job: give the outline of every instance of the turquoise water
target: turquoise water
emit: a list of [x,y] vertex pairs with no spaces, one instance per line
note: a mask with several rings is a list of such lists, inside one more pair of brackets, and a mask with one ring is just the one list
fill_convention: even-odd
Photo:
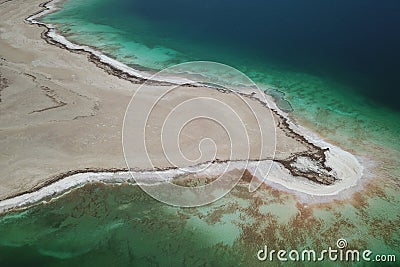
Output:
[[[255,254],[266,245],[272,249],[313,249],[317,251],[335,246],[337,239],[345,237],[350,247],[362,250],[369,249],[376,254],[395,254],[399,252],[400,236],[398,230],[398,206],[393,205],[389,199],[376,201],[375,204],[363,203],[367,198],[359,196],[359,202],[339,203],[332,205],[304,205],[297,203],[293,196],[264,187],[255,194],[249,193],[246,186],[238,186],[225,197],[210,205],[197,208],[176,208],[165,205],[149,197],[139,188],[133,185],[108,186],[100,184],[93,184],[74,191],[61,199],[20,212],[12,213],[0,217],[0,258],[3,266],[159,266],[255,266],[276,265],[278,262],[259,262]],[[383,212],[381,207],[392,208],[392,213]],[[374,216],[364,216],[373,212]]]
[[[78,43],[94,46],[106,54],[135,68],[158,70],[171,65],[192,60],[212,60],[231,65],[242,71],[270,93],[286,99],[291,104],[281,103],[285,108],[293,110],[291,116],[302,124],[316,131],[324,138],[359,156],[375,161],[375,170],[367,170],[371,179],[365,182],[364,189],[350,198],[323,204],[302,204],[295,196],[266,187],[259,189],[255,194],[246,192],[246,187],[238,187],[222,199],[208,206],[190,209],[178,209],[154,201],[133,185],[109,186],[98,184],[88,185],[50,203],[0,216],[0,263],[5,262],[7,266],[37,265],[46,266],[107,266],[111,264],[126,266],[251,266],[271,264],[257,262],[256,252],[265,245],[276,249],[307,248],[322,249],[335,245],[337,239],[346,238],[351,248],[370,249],[375,253],[394,254],[400,259],[400,182],[400,116],[392,90],[398,87],[392,75],[396,70],[388,60],[385,66],[394,68],[383,79],[374,68],[356,67],[354,55],[363,56],[362,51],[371,52],[366,48],[357,48],[341,55],[338,43],[348,41],[345,35],[338,35],[333,27],[322,36],[332,43],[337,40],[328,50],[327,43],[306,32],[307,41],[294,42],[290,39],[300,35],[288,32],[291,21],[284,16],[276,17],[282,7],[275,1],[252,1],[248,6],[276,4],[267,9],[246,16],[249,7],[244,7],[240,16],[235,16],[235,1],[223,12],[224,1],[201,3],[178,1],[163,2],[153,1],[68,0],[60,11],[45,17],[43,21],[55,24],[67,38]],[[359,64],[378,64],[389,56],[378,50],[374,57],[363,57]],[[340,8],[313,3],[320,12],[303,11],[308,16],[330,16],[325,9]],[[283,13],[293,19],[302,14],[289,8]],[[369,35],[361,29],[355,41],[363,41]],[[265,23],[258,27],[253,23],[265,13]],[[269,29],[268,36],[253,35],[265,27]],[[393,40],[387,37],[387,50],[392,52]],[[244,22],[226,27],[224,20]],[[365,1],[359,13],[375,1]],[[372,22],[377,22],[373,14],[366,12]],[[349,22],[345,13],[341,14],[340,20]],[[276,30],[266,26],[277,21]],[[329,27],[321,17],[317,17],[324,27]],[[371,41],[370,48],[377,48],[375,43]],[[384,12],[382,6],[374,12]],[[219,20],[215,18],[215,13],[221,14]],[[391,22],[390,11],[386,17]],[[339,29],[346,32],[342,24]],[[288,1],[280,1],[288,6]]]
[[[348,76],[353,76],[353,80],[367,80],[373,74],[367,74],[360,79],[357,69],[341,75],[336,74],[341,67],[333,64],[325,70],[326,62],[318,62],[312,66],[310,60],[300,61],[296,60],[288,61],[285,56],[280,60],[273,57],[275,50],[265,55],[257,49],[230,42],[229,35],[222,40],[212,30],[210,40],[205,39],[205,33],[195,27],[198,32],[191,32],[186,28],[179,27],[179,22],[186,23],[191,19],[176,19],[178,10],[169,15],[160,16],[161,11],[156,8],[159,2],[126,1],[92,0],[83,2],[71,0],[65,3],[62,10],[44,18],[44,22],[56,24],[63,34],[73,41],[95,47],[106,54],[135,68],[159,70],[174,64],[195,60],[209,60],[228,64],[242,71],[252,79],[262,88],[274,87],[283,92],[293,108],[297,117],[312,122],[319,132],[336,141],[352,144],[349,136],[375,143],[379,145],[388,144],[398,150],[400,146],[398,138],[400,131],[400,113],[390,105],[386,105],[376,101],[377,97],[371,95],[369,87],[363,87],[363,84],[346,83]],[[372,90],[393,100],[392,91],[397,87],[391,83],[391,90],[385,91],[384,87],[376,87]],[[190,3],[182,12],[192,10],[190,14],[197,18]],[[181,6],[181,2],[170,1],[171,9]],[[154,6],[154,10],[140,12],[143,6]],[[195,22],[186,27],[191,27],[202,22]],[[214,13],[204,15],[206,20]],[[380,83],[384,84],[385,80],[381,78]],[[196,13],[202,13],[201,9]]]

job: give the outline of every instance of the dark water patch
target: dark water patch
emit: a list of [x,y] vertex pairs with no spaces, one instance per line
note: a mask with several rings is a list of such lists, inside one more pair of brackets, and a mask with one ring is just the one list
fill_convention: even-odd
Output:
[[[123,31],[132,38],[151,47],[162,45],[173,48],[195,58],[217,60],[237,66],[237,58],[249,58],[249,62],[270,63],[277,64],[289,70],[295,70],[332,78],[354,86],[359,93],[376,101],[398,110],[400,106],[396,100],[400,96],[398,91],[400,64],[400,2],[395,0],[382,1],[372,0],[363,1],[359,0],[352,1],[340,0],[334,1],[324,0],[320,1],[304,0],[299,1],[285,0],[273,0],[269,1],[255,0],[245,2],[236,0],[200,1],[191,1],[173,0],[165,1],[151,0],[120,1],[104,1],[82,13],[96,23],[110,25]],[[203,51],[197,47],[203,47]]]

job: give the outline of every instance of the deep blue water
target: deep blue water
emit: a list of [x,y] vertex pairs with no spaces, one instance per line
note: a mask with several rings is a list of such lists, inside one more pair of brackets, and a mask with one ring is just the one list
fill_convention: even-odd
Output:
[[[138,30],[147,31],[147,45],[152,37],[156,46],[163,39],[168,47],[168,42],[174,42],[174,47],[189,43],[210,46],[210,38],[216,50],[227,51],[256,58],[261,62],[273,62],[290,69],[328,77],[350,85],[372,100],[380,102],[395,109],[400,110],[398,102],[400,78],[400,1],[396,0],[317,0],[252,0],[248,1],[226,0],[189,1],[184,0],[119,0],[110,5],[108,0],[94,8],[100,24],[105,17],[107,25],[114,24],[117,28],[126,25],[124,30],[136,34]],[[141,18],[152,23],[138,26],[133,23],[121,23],[118,18],[125,19],[130,17]],[[201,59],[221,60],[221,55],[216,58],[211,54],[204,54]],[[110,21],[113,14],[115,19]]]

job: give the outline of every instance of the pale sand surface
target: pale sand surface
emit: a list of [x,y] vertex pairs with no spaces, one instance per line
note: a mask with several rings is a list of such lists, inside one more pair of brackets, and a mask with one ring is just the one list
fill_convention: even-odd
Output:
[[[139,85],[109,74],[88,60],[85,53],[73,53],[48,43],[40,37],[45,28],[23,21],[38,10],[41,0],[15,1],[0,4],[0,76],[0,199],[6,199],[41,186],[50,180],[64,176],[68,172],[88,169],[98,171],[126,170],[121,141],[123,118],[128,104]],[[355,185],[362,174],[362,168],[352,155],[326,143],[319,143],[323,148],[330,147],[330,151],[326,153],[326,166],[333,168],[328,174],[340,180],[329,186],[320,185],[305,178],[292,176],[284,163],[289,161],[293,156],[303,152],[304,157],[298,157],[291,165],[295,170],[312,171],[323,176],[327,173],[305,155],[321,155],[321,149],[311,144],[293,131],[301,132],[299,128],[290,122],[286,125],[280,113],[267,116],[262,114],[271,114],[269,109],[256,99],[206,88],[180,87],[157,105],[157,115],[149,117],[150,125],[154,126],[146,140],[154,165],[150,165],[142,149],[131,152],[129,166],[137,170],[156,168],[168,168],[172,166],[161,151],[159,126],[163,124],[167,111],[184,100],[196,97],[210,96],[234,107],[246,123],[250,139],[249,154],[247,146],[239,147],[239,152],[234,155],[234,160],[263,159],[266,165],[273,166],[269,181],[283,185],[288,188],[316,195],[335,194],[342,189]],[[197,164],[209,159],[208,153],[198,158],[197,142],[206,137],[213,138],[218,149],[217,157],[221,162],[230,158],[227,136],[219,133],[219,128],[202,119],[184,130],[184,136],[180,144],[183,152]],[[37,200],[55,191],[59,192],[82,183],[92,177],[96,180],[105,180],[114,175],[92,173],[69,177],[64,181],[60,181],[46,192],[22,197],[11,205],[19,205]],[[134,107],[139,110],[152,103],[152,97],[168,87],[159,85],[151,85],[146,88],[146,94],[139,94]],[[261,132],[268,132],[276,125],[276,153],[272,164],[272,152],[274,144],[254,130],[261,128]],[[247,108],[241,108],[244,99],[261,121],[256,122],[252,113]],[[133,124],[129,129],[134,134],[143,130]],[[180,167],[190,166],[189,162],[177,160]],[[213,149],[205,147],[205,151],[212,155]],[[12,199],[2,205],[9,208]],[[166,173],[166,180],[172,178]],[[259,150],[263,143],[263,152]],[[263,173],[252,173],[257,176]]]

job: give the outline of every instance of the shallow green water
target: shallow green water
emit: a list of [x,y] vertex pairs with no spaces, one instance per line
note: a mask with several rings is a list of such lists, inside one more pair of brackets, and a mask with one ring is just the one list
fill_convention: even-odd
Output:
[[[137,187],[133,185],[110,186],[96,184],[83,187],[58,200],[31,208],[25,211],[13,213],[0,217],[0,258],[3,266],[193,266],[264,266],[272,262],[258,262],[256,254],[265,244],[272,249],[313,249],[317,251],[331,247],[336,248],[336,240],[345,237],[351,249],[370,249],[376,254],[395,254],[399,252],[400,236],[397,227],[400,220],[398,216],[399,208],[388,199],[375,201],[371,204],[350,203],[331,206],[309,207],[298,204],[292,196],[265,188],[254,194],[247,193],[247,187],[238,186],[224,198],[210,205],[197,208],[174,208],[153,200]],[[392,212],[383,211],[381,207],[390,208]]]
[[[173,29],[163,34],[159,31],[160,25],[144,16],[119,16],[107,0],[69,1],[65,4],[64,10],[45,17],[44,21],[55,23],[70,40],[89,45],[94,45],[103,52],[133,67],[156,69],[191,60],[213,60],[231,65],[241,70],[266,90],[271,86],[277,89],[268,92],[288,100],[293,110],[292,116],[306,126],[317,131],[323,137],[360,156],[375,159],[376,169],[365,189],[348,200],[332,202],[327,204],[300,204],[295,196],[265,188],[251,194],[241,187],[236,188],[224,198],[209,206],[192,209],[177,209],[154,201],[134,186],[118,186],[88,185],[50,203],[0,217],[0,262],[8,266],[71,266],[108,266],[115,263],[126,266],[242,266],[268,265],[257,261],[256,252],[265,245],[275,249],[307,248],[320,249],[335,246],[337,238],[345,238],[352,248],[369,249],[375,253],[394,254],[400,259],[400,198],[399,194],[400,160],[400,115],[398,111],[362,93],[362,89],[340,77],[317,72],[318,66],[304,68],[274,59],[259,58],[256,52],[227,45],[216,37],[214,43],[200,38],[188,44],[187,39],[171,38],[174,34]],[[287,103],[283,101],[281,105],[289,110]]]

